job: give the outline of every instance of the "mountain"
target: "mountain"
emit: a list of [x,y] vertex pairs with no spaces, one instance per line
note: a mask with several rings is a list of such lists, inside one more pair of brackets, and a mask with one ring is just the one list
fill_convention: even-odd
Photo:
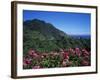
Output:
[[58,41],[61,37],[65,36],[63,37],[67,37],[67,33],[66,35],[63,31],[59,30],[52,25],[53,24],[47,23],[44,21],[43,21],[36,19],[32,19],[34,20],[29,20],[24,22],[23,25],[24,25],[24,29],[27,29],[31,31],[35,31],[36,33],[36,31],[41,34],[43,34],[41,35],[45,37],[45,39],[53,40],[54,39],[58,39]]
[[56,50],[56,51],[61,49],[76,48],[74,47],[85,48],[89,48],[90,50],[90,39],[79,39],[73,38],[73,37],[68,35],[62,31],[58,29],[50,23],[48,23],[44,21],[38,19],[35,19],[31,20],[27,20],[23,22],[23,47],[24,53],[28,53],[26,52],[31,48],[36,50],[40,52],[48,52]]

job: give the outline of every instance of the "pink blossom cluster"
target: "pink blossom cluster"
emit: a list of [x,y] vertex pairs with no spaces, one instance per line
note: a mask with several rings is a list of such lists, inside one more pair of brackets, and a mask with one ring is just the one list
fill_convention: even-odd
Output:
[[54,51],[41,53],[36,51],[37,50],[32,49],[31,48],[25,56],[24,54],[23,61],[23,68],[26,69],[35,69],[46,68],[61,67],[70,67],[85,66],[89,66],[91,65],[90,61],[91,63],[90,56],[91,56],[90,51],[86,50],[87,49],[74,48],[70,48],[67,50],[61,49],[58,51]]

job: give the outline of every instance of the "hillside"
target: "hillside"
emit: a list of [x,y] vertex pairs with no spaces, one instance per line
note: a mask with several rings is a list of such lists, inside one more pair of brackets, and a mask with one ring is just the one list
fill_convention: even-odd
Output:
[[75,48],[77,47],[82,48],[86,48],[90,50],[90,39],[76,39],[68,35],[62,31],[58,29],[50,23],[45,23],[47,22],[38,19],[34,19],[32,20],[28,20],[23,22],[23,43],[24,41],[23,45],[24,53],[28,53],[26,52],[31,48],[36,50],[40,52],[49,52],[53,50],[54,52],[54,50],[58,51],[60,49],[67,49],[71,47],[71,48]]

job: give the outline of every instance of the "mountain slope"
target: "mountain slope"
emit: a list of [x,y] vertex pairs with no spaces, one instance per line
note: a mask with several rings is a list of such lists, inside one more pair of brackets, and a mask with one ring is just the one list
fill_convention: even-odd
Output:
[[53,40],[54,39],[58,39],[59,40],[62,36],[66,36],[67,38],[67,33],[66,35],[63,31],[59,30],[52,25],[53,24],[47,23],[45,22],[37,19],[33,19],[35,20],[25,21],[23,25],[24,25],[24,30],[25,28],[30,30],[39,32],[41,34],[47,38],[45,39]]
[[28,53],[26,52],[31,48],[33,48],[40,52],[48,52],[53,50],[54,52],[54,50],[65,49],[78,47],[83,48],[83,47],[86,48],[90,48],[90,39],[76,39],[72,37],[71,37],[62,31],[54,27],[52,24],[48,23],[47,23],[44,21],[36,19],[32,19],[34,20],[28,20],[23,22],[23,47],[24,53]]

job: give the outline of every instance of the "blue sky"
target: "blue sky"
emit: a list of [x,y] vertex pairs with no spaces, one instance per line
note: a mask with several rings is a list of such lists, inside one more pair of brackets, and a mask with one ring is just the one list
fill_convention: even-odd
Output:
[[91,15],[88,13],[78,13],[64,12],[58,12],[44,11],[39,11],[27,10],[23,10],[23,19],[24,21],[28,20],[37,19],[44,20],[45,22],[53,24],[55,27],[63,31],[68,34],[75,35],[90,35],[91,33],[90,34],[90,30],[91,26],[90,28],[91,24],[90,26],[91,22],[90,24],[91,19]]

